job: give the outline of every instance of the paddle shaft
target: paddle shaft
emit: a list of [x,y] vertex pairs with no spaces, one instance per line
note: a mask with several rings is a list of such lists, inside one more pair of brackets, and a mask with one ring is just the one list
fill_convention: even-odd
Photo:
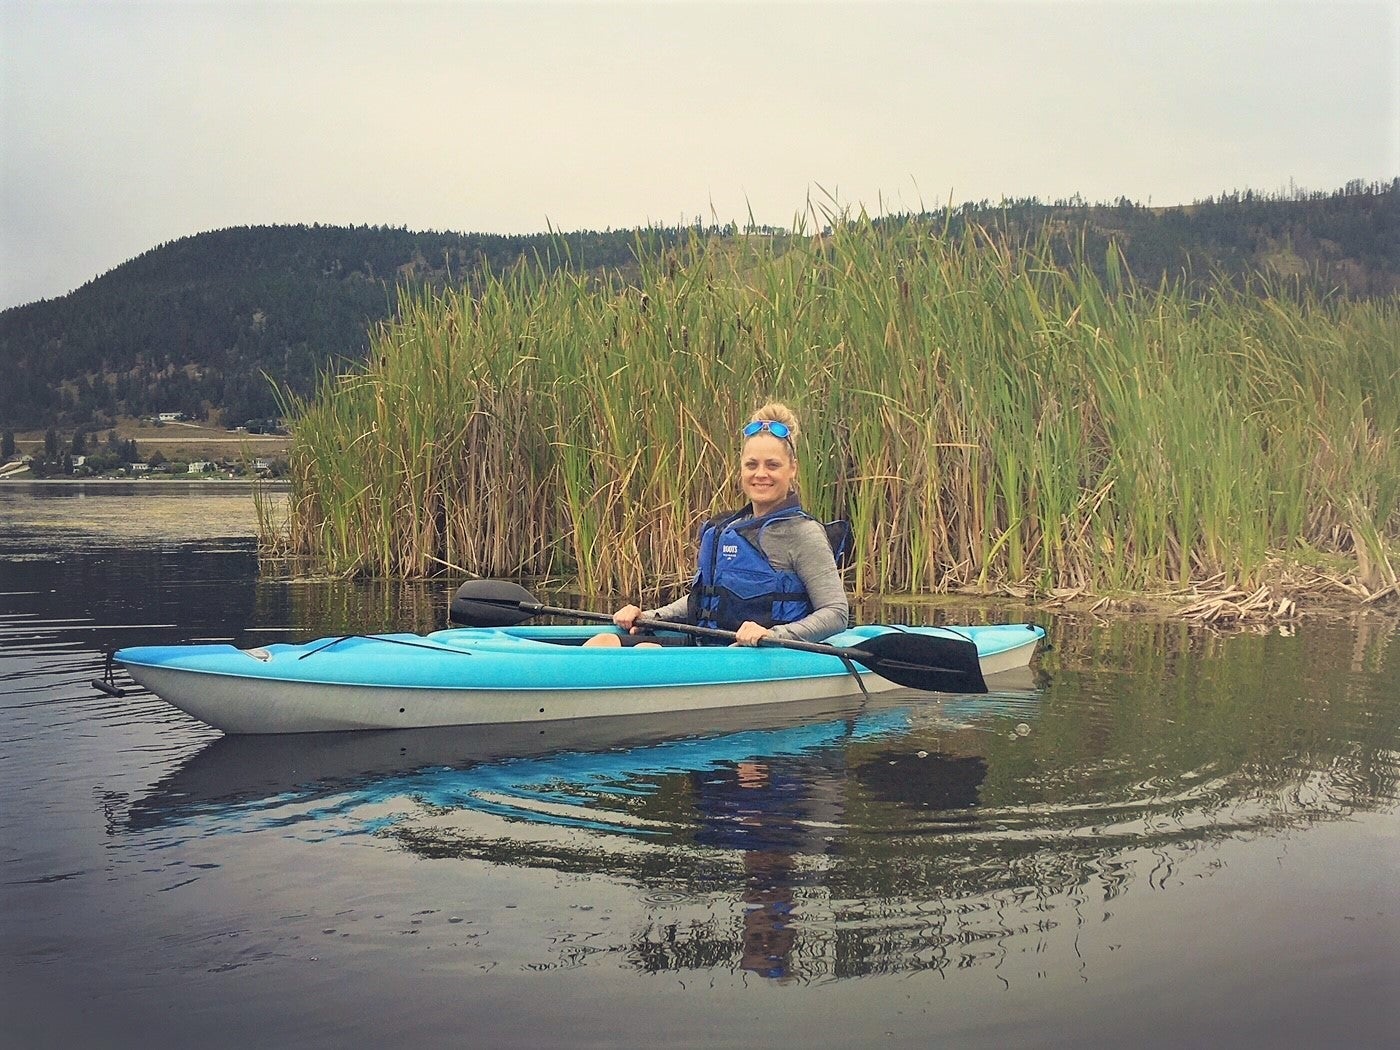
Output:
[[[770,637],[761,640],[758,644],[785,648],[867,663],[872,660],[872,654],[857,648],[841,647],[795,639]],[[640,627],[666,629],[695,636],[735,642],[738,638],[735,632],[666,620],[639,617],[633,622]],[[615,624],[611,614],[549,606],[531,602],[520,602],[519,606],[524,611],[540,614],[567,616],[602,623]]]
[[[897,630],[862,639],[857,646],[848,647],[770,636],[761,639],[759,645],[790,649],[838,658],[853,675],[857,663],[899,685],[926,691],[986,693],[977,647],[969,638],[943,638]],[[449,612],[450,622],[479,627],[511,626],[539,613],[615,625],[612,614],[539,604],[525,588],[509,581],[482,580],[465,582],[454,597]],[[739,639],[735,632],[680,622],[639,617],[634,624],[732,643]]]

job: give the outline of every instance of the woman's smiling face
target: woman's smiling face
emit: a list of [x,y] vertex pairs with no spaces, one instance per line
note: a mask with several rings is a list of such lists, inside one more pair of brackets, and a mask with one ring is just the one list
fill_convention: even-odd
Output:
[[784,440],[764,431],[747,439],[744,444],[741,457],[741,486],[744,494],[751,502],[755,516],[766,514],[783,502],[793,490],[797,473],[797,466],[791,446]]

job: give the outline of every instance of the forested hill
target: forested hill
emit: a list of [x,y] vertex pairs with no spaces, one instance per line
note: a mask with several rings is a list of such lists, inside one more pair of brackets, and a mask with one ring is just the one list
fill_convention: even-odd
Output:
[[971,222],[1002,233],[1012,245],[1050,231],[1053,244],[1067,262],[1076,241],[1090,262],[1100,263],[1110,242],[1120,247],[1135,278],[1154,285],[1164,276],[1200,287],[1262,274],[1290,279],[1322,295],[1339,294],[1354,297],[1390,296],[1400,291],[1400,178],[1387,183],[1351,182],[1342,191],[1275,196],[1236,191],[1187,206],[1151,208],[1123,199],[1113,204],[1087,205],[1077,199],[1047,205],[1035,200],[973,203],[931,218],[948,218],[951,233]]
[[[654,252],[691,232],[679,228],[524,236],[416,232],[384,227],[277,226],[227,229],[170,242],[133,259],[68,295],[0,312],[0,429],[106,427],[117,416],[173,411],[230,425],[277,414],[270,377],[304,395],[327,366],[364,357],[370,325],[393,314],[399,288],[471,282],[485,270],[503,271],[523,256],[582,269],[628,269],[640,249]],[[1119,244],[1135,276],[1153,284],[1163,276],[1200,282],[1264,272],[1295,278],[1325,293],[1368,296],[1400,292],[1400,179],[1386,184],[1354,183],[1335,193],[1277,196],[1237,193],[1183,207],[1150,208],[1125,200],[1109,205],[1029,200],[973,203],[930,217],[956,233],[973,222],[1016,242],[1048,231],[1057,244],[1084,243],[1088,259],[1101,261],[1109,241]],[[733,228],[703,232],[733,235]]]
[[679,231],[654,230],[522,236],[420,232],[384,227],[314,226],[234,227],[161,244],[66,295],[0,312],[0,427],[17,430],[52,426],[107,426],[113,417],[172,412],[230,425],[277,414],[271,378],[304,395],[328,365],[365,355],[371,324],[393,314],[400,289],[468,281],[485,270],[503,271],[524,256],[553,265],[614,269],[632,265],[639,247],[651,251],[681,235]]

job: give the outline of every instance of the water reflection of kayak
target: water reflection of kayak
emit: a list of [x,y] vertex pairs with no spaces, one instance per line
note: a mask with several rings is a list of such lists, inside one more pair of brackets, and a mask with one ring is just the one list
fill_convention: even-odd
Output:
[[525,724],[448,727],[373,732],[222,736],[210,742],[164,778],[130,808],[130,828],[157,826],[168,819],[280,796],[323,797],[397,776],[410,775],[426,770],[443,771],[523,759],[543,760],[553,755],[625,753],[677,739],[723,736],[747,730],[774,731],[858,714],[862,706],[849,698],[788,705],[770,709],[671,713],[664,716],[584,719]]
[[905,695],[871,701],[827,700],[765,708],[681,713],[655,717],[600,718],[547,723],[374,732],[221,737],[206,745],[129,806],[126,824],[131,831],[231,815],[250,808],[303,805],[339,796],[341,809],[406,794],[443,809],[467,802],[477,810],[500,809],[499,800],[528,785],[555,785],[567,796],[571,787],[673,773],[695,773],[750,760],[804,754],[850,741],[896,736],[918,723],[946,717],[960,723],[972,710],[987,717],[999,710],[997,694],[975,700],[937,702]]

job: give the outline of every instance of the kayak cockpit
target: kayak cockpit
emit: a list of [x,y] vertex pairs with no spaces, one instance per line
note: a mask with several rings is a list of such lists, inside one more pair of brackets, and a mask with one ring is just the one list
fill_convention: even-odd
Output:
[[694,640],[677,632],[663,631],[645,635],[629,636],[619,628],[582,625],[546,625],[488,629],[478,628],[452,628],[434,632],[426,637],[438,644],[453,647],[475,649],[483,647],[531,650],[542,646],[579,648],[598,635],[613,635],[621,639],[632,638],[643,639],[665,647],[694,645]]

